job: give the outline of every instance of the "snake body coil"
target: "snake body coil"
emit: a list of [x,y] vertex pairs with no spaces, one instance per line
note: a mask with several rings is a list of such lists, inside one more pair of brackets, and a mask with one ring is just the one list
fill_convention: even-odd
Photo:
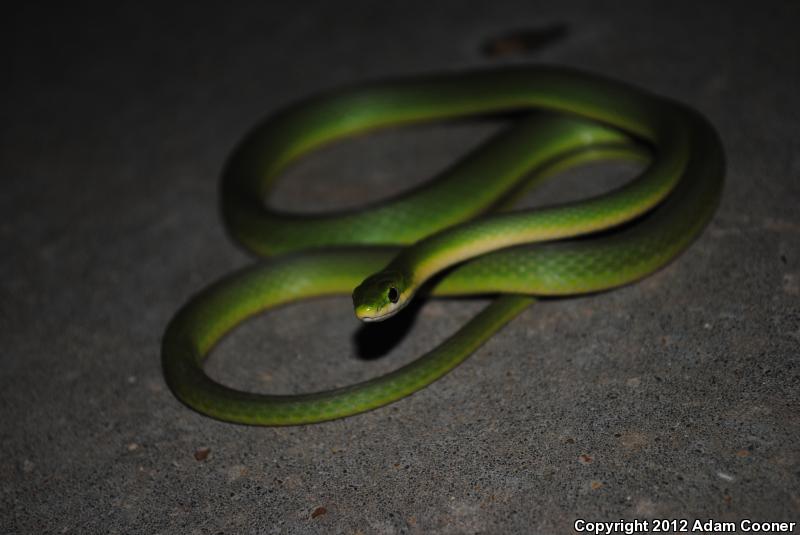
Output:
[[[566,69],[537,68],[434,76],[358,86],[320,96],[278,113],[253,131],[230,158],[222,182],[222,212],[230,233],[252,252],[274,258],[232,274],[198,294],[175,315],[164,334],[162,353],[165,378],[176,396],[192,408],[221,420],[260,425],[289,425],[323,421],[355,414],[390,403],[426,386],[454,368],[538,296],[567,295],[599,291],[633,282],[659,269],[686,248],[712,217],[722,188],[725,157],[714,129],[694,110],[617,82]],[[426,282],[432,295],[502,294],[439,347],[390,374],[344,388],[311,394],[276,396],[237,391],[209,379],[202,364],[216,342],[243,320],[272,307],[305,298],[352,292],[357,316],[369,322],[396,314]],[[275,211],[263,203],[272,182],[290,163],[318,147],[341,138],[384,127],[478,115],[526,111],[547,110],[528,114],[425,186],[365,210],[303,216]],[[636,159],[650,162],[641,175],[621,188],[589,200],[533,211],[500,211],[520,192],[525,175],[542,177],[585,162],[601,159]]]

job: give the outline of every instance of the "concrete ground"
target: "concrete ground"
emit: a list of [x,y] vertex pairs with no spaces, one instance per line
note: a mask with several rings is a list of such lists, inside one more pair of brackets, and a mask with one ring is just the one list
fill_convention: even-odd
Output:
[[[0,533],[570,533],[575,520],[653,519],[791,521],[800,519],[800,149],[798,4],[794,2],[599,2],[574,0],[555,2],[249,3],[172,6],[106,3],[5,8],[2,23],[0,254]],[[727,183],[720,210],[701,238],[678,261],[640,284],[602,295],[537,304],[522,314],[463,365],[429,388],[388,407],[344,420],[293,429],[254,428],[221,423],[195,413],[174,399],[161,377],[159,345],[165,325],[180,305],[213,280],[252,261],[226,236],[218,212],[218,179],[225,157],[257,119],[303,96],[354,81],[415,73],[539,62],[569,65],[615,77],[695,106],[719,129],[728,157]],[[357,325],[346,296],[288,306],[247,324],[224,341],[208,365],[211,375],[231,384],[268,392],[298,392],[352,383],[397,367],[431,347],[482,307],[483,301],[427,303],[408,333],[386,351]],[[492,123],[395,131],[321,151],[292,170],[276,192],[276,203],[299,211],[351,206],[418,183],[486,136]],[[605,166],[577,172],[546,187],[545,200],[578,198],[629,177],[632,169]],[[559,26],[567,33],[527,53],[488,57],[480,50],[486,40],[516,29]]]

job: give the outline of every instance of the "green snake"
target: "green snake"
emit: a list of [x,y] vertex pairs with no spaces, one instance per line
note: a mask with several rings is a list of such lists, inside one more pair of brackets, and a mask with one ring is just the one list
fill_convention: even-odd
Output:
[[[246,248],[269,259],[229,275],[192,298],[170,321],[163,339],[162,356],[165,379],[177,398],[197,411],[221,420],[258,425],[295,425],[335,419],[383,406],[425,387],[454,368],[537,298],[596,292],[631,283],[658,270],[685,249],[702,230],[715,211],[723,184],[724,155],[717,133],[700,114],[683,105],[612,80],[564,68],[538,67],[425,76],[352,86],[315,97],[278,112],[253,130],[233,153],[226,166],[221,185],[222,214],[230,234]],[[402,368],[365,382],[328,391],[295,395],[267,395],[235,390],[208,378],[203,363],[221,337],[255,314],[296,300],[352,292],[356,315],[367,322],[387,318],[401,309],[419,290],[432,296],[493,295],[497,298],[440,345]],[[265,202],[275,179],[300,157],[321,146],[349,136],[393,126],[498,114],[513,114],[517,121],[425,185],[364,209],[325,214],[301,215],[278,211]],[[643,161],[643,172],[624,186],[588,200],[533,210],[513,210],[510,203],[541,178],[587,162],[613,159]]]

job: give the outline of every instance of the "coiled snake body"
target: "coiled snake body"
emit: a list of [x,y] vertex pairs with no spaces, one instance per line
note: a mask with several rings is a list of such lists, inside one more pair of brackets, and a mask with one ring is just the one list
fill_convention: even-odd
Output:
[[[230,157],[222,182],[222,213],[231,234],[253,253],[275,257],[228,276],[195,296],[172,319],[163,338],[162,355],[165,379],[178,398],[194,409],[221,420],[258,425],[292,425],[330,420],[373,409],[407,396],[446,374],[539,296],[572,295],[609,289],[643,278],[673,259],[691,243],[714,214],[723,183],[724,156],[717,134],[703,117],[685,106],[597,76],[559,68],[542,67],[422,77],[356,86],[320,96],[278,113],[256,128]],[[310,394],[277,396],[237,391],[209,379],[202,364],[217,340],[247,318],[275,306],[304,298],[353,292],[356,315],[368,322],[394,315],[427,282],[432,295],[500,295],[444,343],[411,363],[384,376],[343,388]],[[383,127],[488,114],[529,111],[548,110],[527,114],[427,185],[365,210],[302,216],[269,209],[264,202],[272,181],[292,162],[325,143]],[[650,162],[638,177],[618,189],[588,200],[532,211],[501,211],[520,190],[526,176],[546,176],[580,163],[601,159],[632,159]]]

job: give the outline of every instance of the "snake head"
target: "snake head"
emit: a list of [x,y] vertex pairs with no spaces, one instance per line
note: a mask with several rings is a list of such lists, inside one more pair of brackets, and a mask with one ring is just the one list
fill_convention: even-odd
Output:
[[405,306],[408,301],[405,279],[399,271],[391,270],[384,270],[365,279],[353,292],[353,300],[356,317],[365,322],[382,321],[394,315]]

